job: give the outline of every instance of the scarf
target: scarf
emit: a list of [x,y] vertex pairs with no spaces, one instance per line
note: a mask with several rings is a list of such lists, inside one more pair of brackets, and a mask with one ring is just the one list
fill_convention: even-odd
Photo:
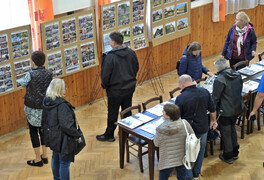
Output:
[[237,42],[238,56],[241,54],[241,45],[243,45],[243,36],[245,33],[247,29],[247,26],[246,26],[241,29],[237,26],[236,27],[236,31],[239,37],[238,36]]

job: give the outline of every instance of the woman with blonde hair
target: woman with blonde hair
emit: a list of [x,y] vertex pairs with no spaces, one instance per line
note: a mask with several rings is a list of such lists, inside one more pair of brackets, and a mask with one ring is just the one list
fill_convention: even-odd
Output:
[[77,129],[74,108],[70,103],[63,98],[65,96],[66,90],[65,83],[63,79],[53,79],[50,84],[47,90],[46,97],[44,98],[43,105],[44,109],[43,110],[42,122],[43,126],[43,132],[46,144],[53,152],[52,157],[52,169],[54,180],[60,179],[62,180],[66,180],[70,179],[69,167],[71,162],[74,162],[74,144],[72,140],[77,138],[79,142],[81,141],[80,134]]
[[[247,60],[248,61],[252,60],[256,54],[257,43],[257,39],[254,31],[253,26],[250,22],[250,18],[248,16],[245,12],[239,12],[236,16],[235,24],[233,25],[229,31],[227,36],[226,39],[222,53],[222,57],[229,60],[230,67],[233,68],[233,66],[237,63],[241,61]],[[240,69],[246,66],[242,65],[237,68]]]

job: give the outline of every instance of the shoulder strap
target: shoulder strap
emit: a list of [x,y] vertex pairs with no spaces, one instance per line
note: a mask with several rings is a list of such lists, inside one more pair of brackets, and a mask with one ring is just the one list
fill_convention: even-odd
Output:
[[188,131],[185,123],[183,119],[182,121],[183,123],[185,128],[186,134],[189,135],[189,132]]
[[199,102],[200,98],[200,89],[198,88],[197,87],[198,91],[198,99],[196,105],[196,106],[194,114],[194,119],[196,116],[196,114]]

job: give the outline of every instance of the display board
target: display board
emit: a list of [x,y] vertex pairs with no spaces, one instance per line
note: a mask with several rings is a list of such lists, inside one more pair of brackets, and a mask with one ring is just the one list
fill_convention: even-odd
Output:
[[117,31],[121,32],[124,36],[124,44],[134,50],[142,49],[143,48],[148,47],[147,31],[146,22],[146,0],[124,0],[113,3],[101,6],[101,26],[102,44],[102,48],[103,52],[107,52],[112,49],[109,42],[110,41],[109,36],[111,32]]
[[47,59],[46,63],[46,67],[53,72],[53,77],[59,77],[67,75],[99,64],[98,60],[96,33],[95,12],[93,8],[93,10],[86,11],[79,13],[74,14],[46,22],[41,24],[42,42],[43,51],[46,55]]
[[151,0],[151,34],[153,46],[155,46],[172,40],[185,35],[189,34],[191,31],[190,16],[191,4],[190,0]]
[[31,68],[30,60],[31,52],[31,36],[30,25],[25,25],[27,26],[23,26],[6,30],[0,32],[0,95],[2,95],[12,91],[17,90],[21,86],[19,82],[26,74]]

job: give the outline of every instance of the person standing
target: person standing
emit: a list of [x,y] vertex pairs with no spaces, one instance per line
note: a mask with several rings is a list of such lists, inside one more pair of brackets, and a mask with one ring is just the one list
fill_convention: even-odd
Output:
[[241,94],[242,92],[243,82],[240,74],[230,68],[228,68],[228,64],[227,60],[223,58],[218,58],[214,63],[215,67],[217,70],[217,76],[213,84],[213,89],[212,96],[215,103],[217,112],[222,111],[221,115],[218,119],[221,136],[224,146],[223,153],[220,154],[219,157],[221,160],[227,163],[232,164],[234,160],[238,159],[239,149],[239,145],[237,141],[237,135],[235,125],[236,121],[238,117],[245,109],[245,105]]
[[[257,39],[254,31],[253,26],[250,22],[250,18],[248,16],[245,12],[239,12],[236,16],[235,24],[233,25],[229,31],[227,36],[226,39],[222,53],[222,57],[229,60],[230,67],[233,69],[233,66],[237,63],[241,61],[247,60],[248,61],[252,60],[256,54],[257,43]],[[246,66],[242,65],[237,68],[240,69]]]
[[187,136],[183,122],[184,120],[185,122],[188,133],[193,133],[193,130],[190,125],[186,120],[180,118],[180,112],[179,107],[173,104],[165,104],[163,108],[163,116],[165,120],[156,130],[156,134],[154,140],[155,147],[159,147],[159,169],[160,171],[159,176],[159,180],[168,180],[169,177],[174,168],[176,168],[177,176],[177,180],[186,180],[186,170],[183,164],[183,159],[185,155],[185,141]]
[[[35,154],[35,159],[27,161],[27,164],[33,166],[37,166],[41,167],[43,164],[47,164],[48,162],[46,151],[46,146],[44,145],[43,136],[42,132],[40,130],[41,126],[42,112],[43,107],[42,102],[44,97],[46,93],[47,88],[52,80],[52,72],[44,68],[45,58],[45,54],[40,51],[34,51],[31,56],[33,66],[32,70],[27,73],[20,83],[22,87],[26,87],[26,93],[24,98],[24,102],[25,106],[24,109],[28,122],[29,130],[32,144]],[[42,156],[40,153],[40,141],[42,146]]]
[[[101,71],[102,88],[106,90],[108,101],[108,110],[107,127],[104,134],[98,135],[96,137],[97,140],[102,141],[106,141],[111,142],[115,141],[114,134],[116,127],[115,123],[118,118],[119,107],[121,106],[122,110],[126,109],[132,105],[132,97],[135,90],[137,80],[136,78],[139,67],[138,59],[135,52],[123,44],[124,37],[121,33],[117,32],[111,32],[109,38],[110,36],[110,44],[112,48],[108,53],[103,59]],[[131,115],[131,112],[125,114],[124,117],[127,117]]]
[[199,42],[193,42],[185,48],[182,58],[180,59],[179,74],[180,76],[184,74],[187,74],[191,76],[194,81],[195,79],[195,81],[202,78],[202,75],[203,73],[208,75],[211,76],[213,75],[207,68],[202,65],[201,48],[201,46]]
[[67,101],[63,98],[66,92],[65,83],[63,79],[53,79],[48,87],[46,95],[43,101],[43,105],[44,107],[43,111],[42,124],[43,132],[46,146],[52,150],[52,164],[51,164],[54,180],[70,180],[70,163],[74,161],[75,154],[74,153],[74,142],[76,139],[81,143],[81,133],[77,130],[76,119],[74,111],[75,107],[74,107]]
[[196,87],[196,84],[192,80],[191,76],[185,74],[180,76],[179,81],[179,85],[182,91],[180,95],[176,99],[175,103],[180,109],[182,119],[186,119],[190,124],[194,131],[197,138],[200,138],[200,151],[192,169],[187,171],[187,178],[191,178],[198,179],[201,172],[202,163],[204,158],[205,149],[207,140],[207,133],[209,129],[209,123],[208,116],[207,112],[209,111],[211,119],[210,124],[210,128],[216,129],[217,125],[216,117],[215,106],[209,91],[201,87]]

